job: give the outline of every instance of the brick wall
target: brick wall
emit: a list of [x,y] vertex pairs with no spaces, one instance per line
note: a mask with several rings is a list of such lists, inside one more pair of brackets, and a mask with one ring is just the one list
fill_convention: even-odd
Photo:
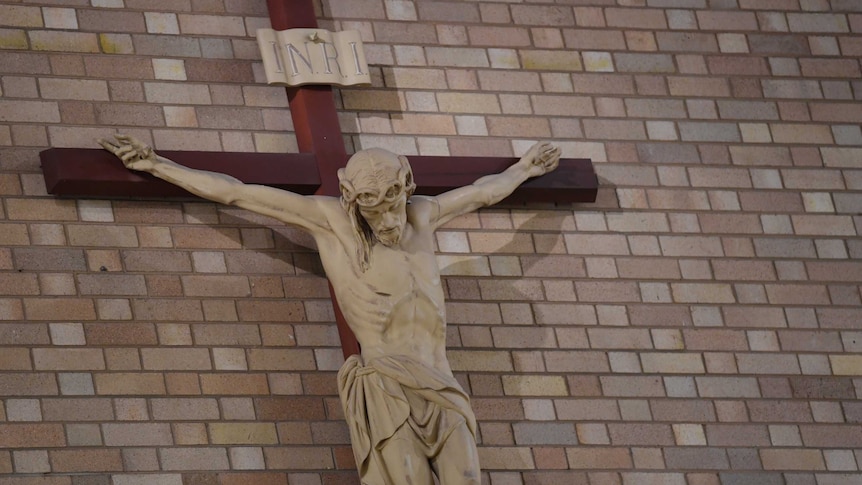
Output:
[[[437,234],[448,299],[450,360],[470,394],[480,423],[481,456],[488,484],[691,485],[859,485],[862,462],[862,261],[862,80],[862,2],[855,0],[484,0],[478,1],[322,0],[321,27],[362,31],[375,85],[336,93],[349,149],[377,146],[408,154],[517,155],[535,139],[554,139],[568,157],[592,157],[603,185],[597,204],[570,207],[498,208],[459,218]],[[263,86],[253,29],[269,25],[263,0],[0,0],[0,485],[356,484],[355,472],[333,380],[342,360],[325,282],[307,237],[247,212],[200,202],[59,200],[45,194],[37,153],[48,147],[95,147],[93,139],[121,130],[166,149],[276,152],[297,150],[283,89]]]

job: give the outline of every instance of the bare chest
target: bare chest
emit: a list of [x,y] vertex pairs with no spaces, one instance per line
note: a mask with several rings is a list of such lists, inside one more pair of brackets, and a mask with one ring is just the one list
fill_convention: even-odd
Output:
[[398,249],[389,248],[378,244],[373,248],[370,267],[362,276],[363,282],[375,291],[378,295],[391,297],[397,301],[399,296],[419,292],[431,296],[437,293],[436,289],[440,287],[440,278],[435,256],[432,251],[417,250],[412,248]]

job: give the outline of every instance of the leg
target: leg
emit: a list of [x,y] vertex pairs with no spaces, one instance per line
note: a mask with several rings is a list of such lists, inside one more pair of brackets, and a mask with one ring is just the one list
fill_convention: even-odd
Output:
[[450,435],[439,453],[432,462],[441,485],[481,485],[480,468],[475,439],[465,424],[460,424]]
[[[380,466],[382,474],[387,475],[391,478],[391,482],[381,481],[379,483],[383,483],[418,485],[434,485],[434,480],[430,463],[418,445],[415,435],[409,425],[404,424],[392,437],[388,439],[380,453],[382,460]],[[379,482],[368,480],[368,484],[375,484]],[[365,477],[362,477],[364,483],[366,483]]]

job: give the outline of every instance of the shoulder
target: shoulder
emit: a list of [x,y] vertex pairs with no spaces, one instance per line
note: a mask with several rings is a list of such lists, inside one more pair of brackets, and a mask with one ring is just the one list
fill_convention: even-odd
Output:
[[439,206],[436,198],[427,196],[411,196],[408,202],[407,209],[408,219],[412,222],[421,224],[430,222],[433,219],[439,215]]

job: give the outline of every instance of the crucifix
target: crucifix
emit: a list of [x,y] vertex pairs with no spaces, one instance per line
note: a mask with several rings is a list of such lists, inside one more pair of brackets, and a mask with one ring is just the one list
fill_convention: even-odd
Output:
[[[164,151],[159,153],[187,167],[225,173],[247,183],[268,185],[301,194],[339,195],[336,171],[346,163],[348,157],[343,141],[331,86],[326,85],[307,85],[286,88],[300,154],[273,154],[181,151]],[[193,197],[187,191],[151,176],[126,170],[109,152],[99,149],[52,148],[41,152],[42,168],[49,193],[63,197],[101,197],[182,198]],[[518,188],[505,202],[512,203],[534,202],[551,203],[595,202],[598,184],[590,159],[562,159],[558,168],[553,174],[529,181]],[[416,194],[435,195],[471,183],[482,175],[499,172],[515,162],[515,158],[423,156],[411,156],[410,160],[417,185]],[[276,30],[317,27],[313,0],[267,0],[272,27]],[[355,337],[347,326],[333,295],[333,302],[344,357],[360,352]]]
[[[445,321],[442,290],[433,251],[432,232],[457,215],[502,201],[570,202],[595,200],[597,179],[588,160],[559,160],[559,150],[546,143],[536,144],[521,160],[460,157],[411,157],[415,175],[406,158],[380,149],[363,150],[347,159],[330,87],[304,86],[287,90],[301,154],[263,155],[193,152],[155,152],[136,140],[118,136],[115,142],[102,141],[107,150],[51,149],[41,154],[48,192],[62,196],[146,196],[195,195],[269,215],[311,233],[317,243],[330,285],[346,363],[339,373],[339,388],[360,474],[369,483],[404,483],[404,477],[424,477],[418,483],[430,483],[432,471],[445,483],[479,483],[475,438],[475,421],[466,395],[454,378],[445,355]],[[273,28],[315,27],[313,3],[309,0],[268,0]],[[113,153],[130,169],[151,173],[170,184],[120,168]],[[526,181],[555,169],[562,166],[553,176]]]

